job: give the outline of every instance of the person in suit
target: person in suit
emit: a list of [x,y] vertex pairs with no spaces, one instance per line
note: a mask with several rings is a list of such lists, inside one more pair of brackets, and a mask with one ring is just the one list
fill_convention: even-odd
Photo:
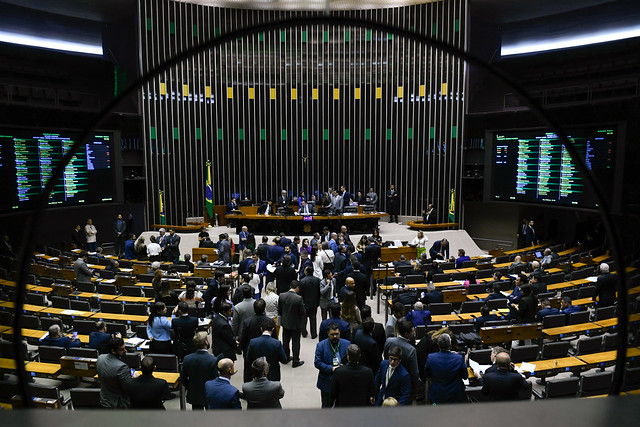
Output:
[[74,249],[80,249],[84,248],[86,241],[85,235],[84,231],[81,230],[81,225],[77,224],[71,234],[71,242]]
[[385,333],[387,338],[396,336],[396,324],[398,320],[403,317],[404,313],[404,305],[399,302],[394,302],[391,308],[391,315],[388,320],[385,327]]
[[309,205],[306,201],[302,201],[301,205],[298,211],[299,215],[308,215],[313,214],[315,213],[315,209],[313,205]]
[[456,260],[455,268],[458,269],[463,268],[463,263],[467,261],[471,261],[470,257],[466,255],[466,253],[464,249],[458,249],[458,257]]
[[96,367],[97,374],[100,380],[100,404],[105,408],[128,408],[130,405],[130,400],[126,389],[127,385],[133,378],[137,378],[140,375],[137,373],[132,376],[129,367],[121,358],[126,352],[126,348],[122,338],[113,337],[109,343],[109,353],[100,355],[97,360]]
[[136,239],[136,235],[134,234],[129,234],[127,239],[124,244],[124,253],[123,258],[131,260],[136,258],[135,243]]
[[217,355],[221,355],[232,360],[236,360],[236,353],[239,352],[238,348],[238,344],[234,337],[231,327],[227,319],[231,316],[233,311],[232,306],[229,302],[224,301],[220,304],[218,313],[213,319],[212,323],[213,349],[213,353]]
[[427,209],[422,211],[423,223],[424,224],[436,224],[437,222],[436,214],[435,209],[433,204],[428,204]]
[[441,240],[436,240],[432,246],[429,250],[429,253],[432,259],[441,259],[439,260],[445,259],[445,260],[449,259],[449,241],[445,238]]
[[230,243],[227,239],[227,235],[223,233],[219,235],[219,240],[216,246],[218,253],[218,259],[225,263],[225,264],[229,264],[231,259],[231,247]]
[[376,341],[372,335],[375,325],[374,320],[369,316],[364,319],[361,328],[353,332],[353,338],[351,341],[359,347],[361,352],[360,363],[364,366],[368,367],[373,372],[377,372],[379,368],[382,359],[381,354],[382,352]]
[[569,321],[570,315],[572,313],[574,313],[582,311],[582,308],[579,306],[572,305],[572,300],[569,296],[564,296],[561,300],[561,308],[560,313],[565,314],[567,322]]
[[398,223],[398,211],[399,207],[398,198],[398,193],[395,189],[395,186],[391,183],[390,188],[386,193],[387,205],[387,212],[389,215],[389,223],[393,222],[395,216],[395,222]]
[[96,321],[96,331],[90,333],[89,338],[89,342],[88,347],[98,350],[99,354],[105,354],[109,353],[109,343],[112,337],[121,337],[120,333],[118,332],[114,335],[107,333],[107,327],[106,322],[102,321]]
[[437,343],[440,351],[428,355],[425,367],[425,377],[431,379],[428,396],[430,401],[435,404],[463,402],[465,398],[463,380],[468,378],[468,371],[462,355],[450,351],[451,345],[451,337],[447,334],[442,334],[437,338]]
[[535,245],[539,243],[534,227],[534,221],[532,220],[531,219],[525,229],[525,243],[526,247]]
[[482,328],[487,321],[495,321],[500,320],[496,314],[492,314],[490,309],[487,305],[483,305],[480,310],[481,316],[477,317],[474,321],[475,326],[475,331],[479,333],[481,326]]
[[241,410],[241,406],[239,398],[239,390],[230,383],[231,376],[238,372],[235,369],[233,359],[225,358],[218,362],[218,368],[219,376],[205,383],[205,392],[208,409],[236,409]]
[[279,207],[285,207],[289,205],[289,199],[287,196],[287,192],[286,190],[282,190],[280,195],[278,198],[277,203]]
[[492,293],[491,293],[483,300],[486,302],[495,299],[505,299],[505,297],[501,292],[501,285],[497,283],[494,283],[492,287]]
[[378,261],[381,255],[381,247],[377,244],[376,240],[369,236],[368,240],[368,244],[364,251],[363,261],[364,260],[365,267],[370,285],[370,295],[373,296],[375,295],[376,289],[375,281],[373,279],[373,269],[378,266]]
[[509,354],[504,351],[496,355],[496,360],[497,370],[493,372],[486,372],[483,378],[482,394],[488,396],[489,400],[496,401],[518,400],[519,392],[526,381],[519,373],[515,372]]
[[329,269],[325,269],[323,273],[324,277],[320,283],[320,295],[319,304],[321,311],[321,316],[322,322],[328,318],[329,310],[330,306],[333,301],[336,285],[336,280],[333,276],[333,273]]
[[[239,339],[239,345],[246,357],[248,347],[252,339],[259,337],[262,333],[262,323],[269,318],[265,315],[266,303],[264,299],[260,298],[253,302],[253,308],[255,315],[245,319],[243,321],[242,327],[240,328],[241,332]],[[277,336],[273,337],[277,339]]]
[[356,303],[359,308],[365,306],[367,293],[369,292],[369,284],[367,276],[364,272],[361,271],[361,263],[355,260],[352,264],[353,271],[346,276],[352,278],[353,278],[355,283],[354,291],[356,295]]
[[130,408],[135,409],[164,409],[163,400],[171,396],[166,380],[156,378],[152,375],[155,369],[155,362],[151,356],[145,356],[141,362],[141,375],[125,384],[125,388],[129,396],[131,404]]
[[337,323],[331,323],[328,327],[328,337],[317,344],[315,354],[314,365],[318,371],[317,387],[321,392],[322,407],[327,408],[332,406],[331,395],[331,381],[334,371],[342,365],[346,355],[348,347],[350,343],[348,340],[340,338],[341,334],[339,327]]
[[87,255],[87,251],[82,251],[74,263],[74,269],[76,280],[76,282],[85,283],[91,283],[91,279],[93,275],[94,270],[89,268],[86,263]]
[[40,345],[63,347],[68,350],[70,348],[80,347],[81,343],[79,338],[70,338],[62,335],[60,326],[57,324],[52,324],[48,329],[48,336],[40,341]]
[[417,360],[417,354],[413,343],[415,334],[415,330],[412,322],[403,317],[397,320],[396,328],[398,332],[398,336],[387,338],[384,348],[384,355],[385,359],[389,357],[389,352],[392,347],[400,347],[403,353],[402,364],[407,370],[411,378],[411,399],[412,401],[419,386],[420,381]]
[[515,257],[514,261],[509,267],[509,273],[514,273],[517,267],[518,268],[519,267],[524,268],[524,267],[526,264],[522,262],[522,259],[520,255],[519,255]]
[[297,274],[294,268],[291,264],[291,256],[284,256],[281,265],[277,267],[274,273],[276,284],[278,294],[286,293],[290,288],[291,283],[296,280]]
[[516,236],[517,236],[517,242],[518,248],[522,248],[526,246],[526,231],[528,223],[527,219],[523,218],[521,223],[519,224]]
[[234,336],[239,338],[242,334],[243,330],[242,329],[244,320],[248,319],[255,315],[254,304],[255,300],[253,298],[254,291],[252,287],[247,284],[243,284],[241,287],[242,296],[243,300],[233,306],[232,329]]
[[535,321],[535,317],[537,312],[537,300],[533,294],[531,285],[523,285],[521,289],[524,296],[519,300],[518,307],[516,314],[516,323],[520,324],[525,323],[531,323]]
[[124,252],[124,247],[126,231],[126,222],[123,218],[122,214],[118,213],[113,225],[113,229],[115,237],[115,241],[114,243],[116,254],[119,258]]
[[333,194],[331,194],[331,209],[333,213],[338,214],[338,215],[342,213],[343,207],[345,202],[344,201],[343,197],[339,194],[337,190],[334,190]]
[[293,362],[292,366],[295,368],[303,365],[305,362],[300,360],[300,336],[305,323],[305,309],[303,299],[299,294],[300,290],[300,282],[293,280],[290,285],[290,290],[279,295],[278,312],[281,319],[281,325],[283,329],[283,342],[288,358],[291,354],[289,345],[292,340]]
[[341,307],[340,303],[334,302],[330,304],[329,309],[331,317],[321,322],[318,334],[319,341],[322,341],[328,338],[328,329],[331,324],[336,323],[338,326],[341,333],[341,338],[348,340],[350,337],[350,332],[351,332],[349,323],[345,321],[341,318]]
[[253,409],[276,408],[281,409],[280,399],[284,397],[285,392],[280,382],[269,380],[268,375],[270,367],[266,357],[262,356],[254,360],[251,365],[251,371],[253,375],[253,380],[249,382],[245,382],[242,387],[243,398],[247,401],[247,409]]
[[274,213],[273,201],[269,200],[268,201],[264,203],[260,206],[258,210],[258,214],[269,215],[273,215]]
[[555,307],[551,307],[550,302],[549,300],[545,298],[541,301],[541,305],[542,309],[537,313],[536,318],[536,322],[542,322],[544,317],[550,315],[555,315],[559,314],[559,310]]
[[252,253],[250,249],[245,249],[241,251],[243,258],[240,262],[238,266],[238,275],[241,275],[247,272],[249,264],[253,263],[252,257]]
[[377,391],[376,406],[381,406],[383,401],[389,397],[397,399],[399,405],[409,405],[411,402],[411,379],[409,374],[405,367],[400,363],[403,357],[403,349],[397,346],[389,348],[388,359],[382,361],[376,374],[375,381]]
[[231,214],[232,212],[233,211],[238,210],[238,205],[237,201],[235,197],[232,197],[230,201],[226,206],[225,214]]
[[377,194],[372,187],[371,187],[366,195],[366,203],[370,205],[377,206],[378,199],[378,195]]
[[189,304],[185,301],[181,301],[176,308],[178,317],[174,317],[171,321],[171,327],[174,332],[174,342],[176,353],[180,359],[196,350],[193,340],[198,327],[198,318],[189,315]]
[[616,301],[616,287],[617,283],[615,275],[611,274],[610,271],[609,265],[605,263],[601,263],[599,267],[601,275],[596,282],[596,290],[592,300],[597,302],[597,306],[602,307],[613,306]]
[[303,337],[307,337],[307,332],[306,325],[308,320],[312,340],[317,338],[317,313],[320,302],[320,280],[313,275],[313,266],[307,266],[304,270],[305,275],[300,282],[300,294],[302,297],[304,304],[306,316],[302,333]]
[[253,361],[261,357],[265,357],[270,367],[267,378],[272,381],[280,381],[281,377],[280,363],[285,364],[289,363],[289,358],[286,353],[282,344],[274,335],[275,327],[275,323],[271,318],[266,318],[261,325],[262,335],[251,340],[248,346],[245,358],[245,364],[244,381],[247,382],[251,380],[251,365]]
[[209,347],[208,334],[204,331],[199,331],[193,339],[194,345],[197,349],[194,353],[187,355],[184,359],[180,376],[180,382],[187,390],[186,398],[187,402],[191,404],[193,409],[204,409],[207,405],[205,390],[205,383],[218,377],[218,359],[209,353]]
[[347,364],[335,370],[332,376],[330,386],[330,406],[341,407],[363,407],[372,406],[375,402],[376,392],[373,372],[367,367],[360,364],[361,352],[359,346],[355,344],[350,344],[347,348]]

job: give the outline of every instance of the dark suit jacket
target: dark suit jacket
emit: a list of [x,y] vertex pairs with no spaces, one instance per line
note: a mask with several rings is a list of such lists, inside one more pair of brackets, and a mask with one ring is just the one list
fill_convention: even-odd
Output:
[[248,265],[253,262],[252,258],[251,257],[243,259],[239,264],[238,269],[238,275],[242,275],[243,273],[247,272]]
[[344,366],[337,369],[333,374],[330,386],[330,401],[335,403],[335,407],[344,407],[371,406],[370,398],[376,398],[376,392],[373,373],[369,368],[358,363],[353,363],[349,362]]
[[218,314],[213,318],[212,325],[212,351],[214,355],[218,356],[222,354],[225,357],[235,361],[236,359],[236,344],[231,327],[226,319],[222,315]]
[[341,338],[348,340],[350,339],[350,327],[349,323],[340,318],[330,318],[322,321],[319,328],[318,335],[319,341],[322,341],[328,338],[328,327],[333,323],[337,323],[339,327],[341,334]]
[[604,307],[607,306],[612,306],[616,301],[616,278],[612,273],[608,273],[600,276],[596,283],[596,291],[594,297],[594,301],[596,296],[598,297],[598,306]]
[[300,282],[300,295],[302,296],[304,304],[306,309],[311,310],[317,309],[319,305],[320,297],[320,279],[312,275],[310,276],[305,276]]
[[419,373],[417,361],[417,353],[413,344],[406,340],[400,337],[388,337],[384,347],[384,355],[385,359],[388,359],[389,350],[395,346],[402,348],[402,359],[401,364],[406,368],[410,375],[413,387],[417,387],[419,380]]
[[[333,372],[333,351],[328,337],[327,339],[320,341],[316,346],[314,365],[319,371],[317,382],[317,388],[324,392],[329,393],[331,392],[331,380]],[[347,349],[351,342],[341,338],[338,345],[338,356],[342,364],[346,359]]]
[[544,317],[550,315],[555,315],[560,314],[559,310],[557,308],[553,307],[548,307],[550,308],[545,308],[539,311],[538,312],[536,316],[536,321],[538,322],[542,322]]
[[260,243],[256,249],[256,253],[257,253],[261,261],[266,261],[268,258],[268,251],[269,245],[265,243]]
[[429,399],[433,404],[463,402],[465,397],[465,387],[462,380],[468,378],[468,374],[466,365],[462,356],[456,353],[448,351],[442,351],[428,355],[425,367],[425,377],[431,378],[431,384],[429,388]]
[[423,304],[438,303],[443,303],[443,295],[441,291],[437,290],[433,290],[433,291],[425,293],[425,295],[422,299]]
[[277,408],[281,408],[280,399],[284,397],[284,389],[279,381],[271,381],[264,377],[255,379],[249,382],[245,382],[242,387],[243,397],[247,402],[247,409]]
[[282,246],[278,245],[270,245],[267,250],[267,258],[269,263],[273,264],[277,262],[281,257],[284,252],[284,248]]
[[519,307],[516,318],[517,323],[530,323],[534,322],[537,310],[537,299],[532,295],[521,297],[519,303]]
[[183,355],[190,354],[196,350],[193,341],[198,325],[198,318],[193,316],[180,316],[171,320],[171,324],[176,338],[175,343],[177,345],[181,345],[181,351],[184,351]]
[[367,272],[371,273],[373,267],[378,265],[378,260],[381,255],[381,247],[374,243],[369,245],[365,248],[364,257],[364,261],[366,268]]
[[389,365],[389,360],[383,360],[380,365],[375,378],[375,381],[378,391],[376,402],[376,406],[381,406],[385,398],[390,397],[394,397],[400,405],[407,405],[411,403],[410,399],[411,393],[411,379],[409,374],[402,364],[398,365],[387,384],[386,376]]
[[[239,329],[242,331],[239,339],[240,347],[245,353],[247,349],[251,340],[258,337],[262,335],[261,325],[263,321],[268,319],[266,315],[262,314],[260,315],[255,315],[243,321],[243,326]],[[275,333],[275,329],[274,332],[273,337],[276,338]]]
[[229,381],[218,376],[217,378],[206,382],[205,389],[208,409],[241,409],[238,389],[231,385]]
[[488,314],[490,315],[477,317],[475,320],[475,332],[479,332],[480,328],[484,326],[485,322],[490,321],[498,321],[499,319],[497,315],[493,314]]
[[483,378],[483,384],[482,393],[488,396],[490,400],[498,401],[513,400],[517,400],[519,396],[519,392],[524,383],[524,378],[516,372],[498,369],[494,372],[486,372]]
[[183,384],[187,390],[186,399],[188,403],[207,407],[207,402],[205,392],[205,383],[217,377],[218,373],[217,364],[219,360],[204,349],[202,349],[188,355],[184,359],[180,379],[181,384]]
[[445,260],[449,258],[449,251],[450,243],[448,243],[443,249],[441,240],[436,240],[432,246],[429,251],[431,258],[433,259],[437,258],[438,254],[438,253],[442,253]]
[[278,339],[270,336],[262,335],[251,340],[248,346],[245,359],[245,363],[244,378],[245,382],[250,381],[252,376],[251,371],[251,364],[259,357],[265,357],[270,366],[267,378],[272,381],[280,381],[281,378],[280,363],[287,364],[288,360],[286,353],[282,344]]
[[167,382],[162,379],[156,378],[151,374],[144,374],[127,382],[125,387],[129,395],[132,409],[165,409],[163,405],[163,397],[170,394]]
[[360,347],[361,353],[360,364],[369,368],[373,372],[377,372],[382,358],[381,356],[382,352],[375,340],[371,335],[365,334],[361,329],[356,332],[353,342]]
[[356,303],[358,307],[363,307],[366,302],[366,295],[369,288],[369,282],[365,274],[359,270],[354,270],[346,277],[351,277],[354,279],[355,283]]
[[90,333],[89,338],[89,343],[88,347],[93,348],[98,350],[99,354],[106,354],[110,352],[109,347],[109,342],[112,335],[108,333],[97,331]]
[[277,290],[278,294],[286,293],[290,288],[291,282],[297,279],[297,275],[295,269],[290,265],[286,267],[282,266],[277,267],[274,273],[275,277]]
[[306,314],[302,297],[293,291],[289,291],[279,294],[278,314],[281,315],[281,326],[286,329],[295,330],[302,330],[304,327]]

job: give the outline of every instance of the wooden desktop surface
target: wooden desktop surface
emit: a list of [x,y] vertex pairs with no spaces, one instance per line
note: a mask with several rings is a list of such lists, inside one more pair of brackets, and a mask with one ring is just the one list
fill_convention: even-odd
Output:
[[546,338],[550,338],[561,337],[565,335],[585,333],[592,331],[596,331],[602,328],[599,324],[590,322],[583,323],[552,328],[542,329],[543,334]]
[[[555,372],[561,372],[572,369],[569,368],[586,367],[586,363],[576,357],[570,356],[571,357],[566,357],[554,359],[541,360],[526,362],[535,366],[534,372],[530,374],[539,376],[545,374],[549,374]],[[521,363],[515,365],[521,368]]]

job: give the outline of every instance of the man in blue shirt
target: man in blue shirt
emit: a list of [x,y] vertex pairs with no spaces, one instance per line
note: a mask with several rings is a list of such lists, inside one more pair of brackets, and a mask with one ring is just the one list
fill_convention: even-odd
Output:
[[472,259],[468,256],[466,256],[465,251],[464,249],[458,249],[458,258],[456,259],[455,266],[456,269],[462,268],[463,263],[467,261],[469,261]]
[[129,239],[125,242],[124,247],[124,258],[127,259],[136,259],[135,245],[135,241],[136,237],[135,234],[129,234]]
[[573,313],[582,311],[581,307],[572,305],[572,301],[570,297],[566,296],[562,297],[561,304],[561,308],[560,313],[562,313],[566,315],[567,321],[568,321],[571,313]]
[[234,366],[234,362],[230,359],[226,358],[219,361],[218,366],[219,377],[205,383],[205,390],[208,409],[241,409],[239,397],[239,390],[235,387],[231,385],[230,380],[231,376],[237,373]]

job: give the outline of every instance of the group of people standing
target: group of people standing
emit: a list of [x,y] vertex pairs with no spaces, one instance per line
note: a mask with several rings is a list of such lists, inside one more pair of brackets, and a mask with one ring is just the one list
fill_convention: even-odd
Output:
[[[71,235],[71,245],[72,249],[85,249],[91,253],[96,252],[98,245],[98,230],[90,217],[83,228],[80,224],[75,225]],[[125,255],[125,246],[127,239],[131,239],[133,231],[133,216],[130,212],[125,220],[122,214],[118,213],[113,223],[112,229],[114,242],[115,254],[120,257]]]

